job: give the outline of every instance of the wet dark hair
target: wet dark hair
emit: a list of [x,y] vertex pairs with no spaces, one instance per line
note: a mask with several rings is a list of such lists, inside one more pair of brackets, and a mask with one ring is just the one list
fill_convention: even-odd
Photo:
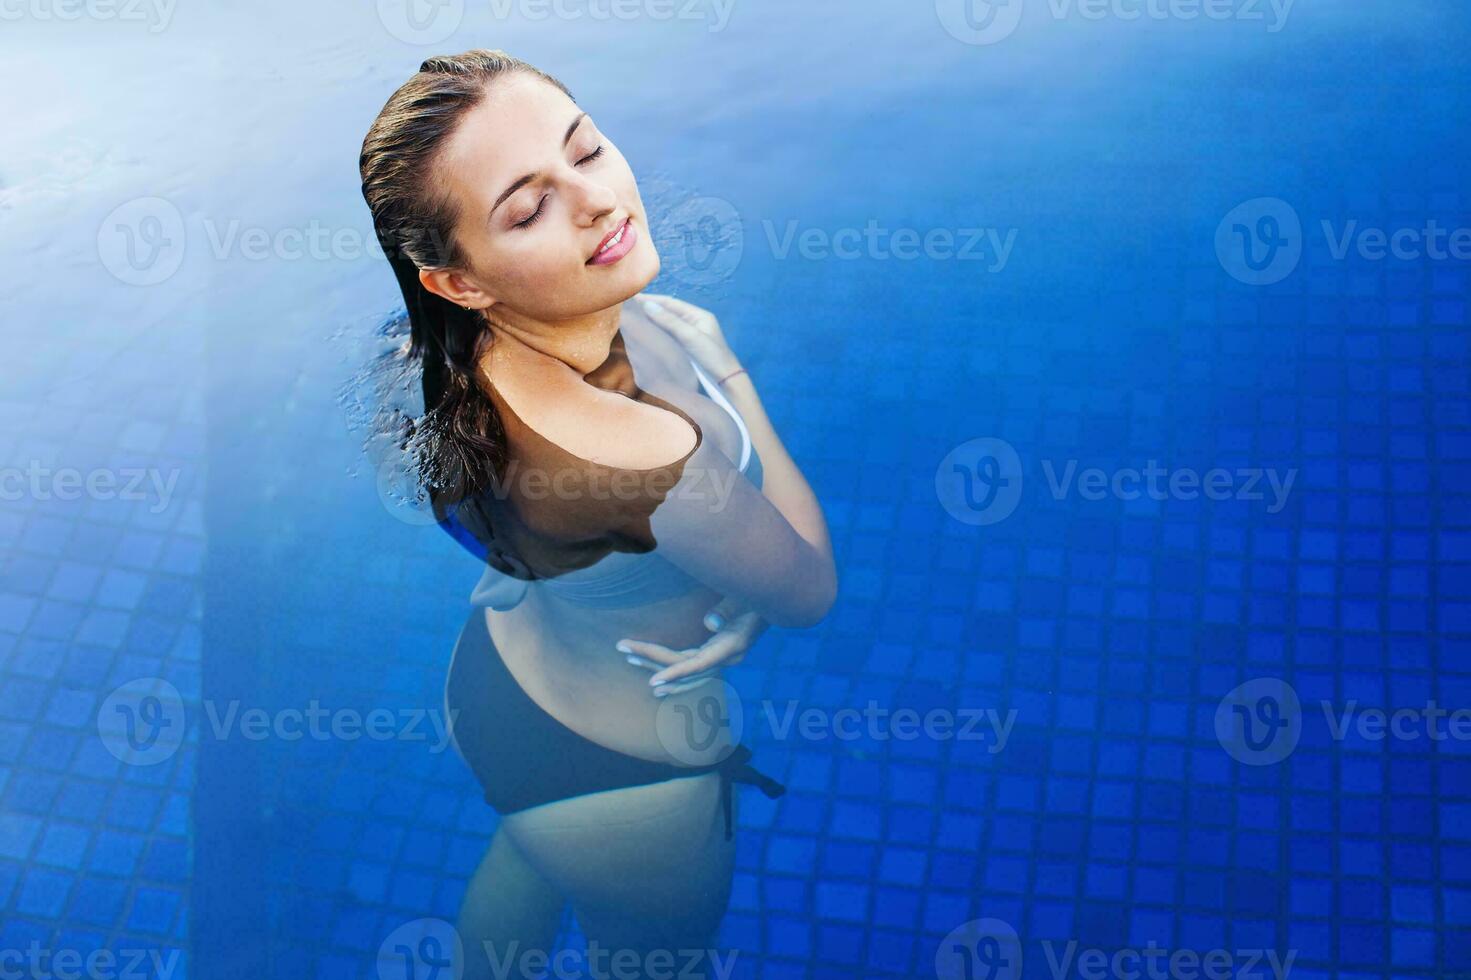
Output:
[[453,500],[491,488],[505,461],[505,432],[496,408],[476,380],[477,365],[492,337],[481,313],[468,310],[426,289],[419,281],[419,269],[463,267],[464,256],[453,234],[458,210],[433,177],[438,157],[464,116],[482,102],[491,81],[518,72],[542,79],[573,97],[559,80],[500,50],[474,49],[458,55],[431,57],[390,97],[368,130],[360,155],[361,190],[373,217],[375,231],[401,288],[410,325],[409,356],[421,361],[424,416],[409,426],[404,447],[411,449],[420,482],[432,497]]

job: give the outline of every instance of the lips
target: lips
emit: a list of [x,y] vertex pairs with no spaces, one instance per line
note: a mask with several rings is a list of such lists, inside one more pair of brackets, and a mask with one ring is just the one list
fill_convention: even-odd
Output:
[[607,235],[599,244],[598,248],[586,264],[591,265],[606,265],[617,261],[629,252],[637,240],[637,233],[631,219],[626,219],[623,223]]

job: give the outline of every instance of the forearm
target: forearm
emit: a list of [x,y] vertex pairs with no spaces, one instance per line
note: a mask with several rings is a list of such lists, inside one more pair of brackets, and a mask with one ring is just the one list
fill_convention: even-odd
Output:
[[835,575],[829,531],[818,500],[770,422],[749,373],[743,371],[721,384],[721,388],[744,419],[754,448],[762,462],[762,493],[824,562],[835,581]]

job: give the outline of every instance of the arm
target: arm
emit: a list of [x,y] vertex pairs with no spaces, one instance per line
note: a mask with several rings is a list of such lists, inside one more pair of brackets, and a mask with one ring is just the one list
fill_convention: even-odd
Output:
[[752,443],[762,462],[763,474],[761,492],[781,513],[806,544],[821,567],[821,579],[834,598],[836,593],[836,573],[829,532],[821,507],[809,484],[784,446],[766,414],[749,373],[744,371],[720,385],[727,396],[746,421]]
[[[662,547],[675,546],[666,556],[691,563],[690,571],[726,595],[745,599],[765,618],[781,626],[811,626],[823,618],[836,598],[837,583],[829,533],[818,501],[771,424],[748,372],[727,379],[721,387],[744,419],[763,464],[763,487],[758,491],[714,447],[705,447],[690,461],[700,477],[716,481],[732,479],[729,500],[718,520],[709,522],[720,529],[711,542],[725,548],[725,575],[709,567],[709,549],[685,538],[657,534]],[[656,304],[644,304],[652,321],[671,334],[717,379],[740,367],[711,313],[662,295]],[[726,579],[744,573],[747,580],[726,588],[707,576]],[[667,533],[689,532],[694,529],[675,519],[664,528]],[[762,593],[785,592],[781,597]]]
[[822,620],[833,603],[835,580],[829,559],[812,547],[777,509],[710,440],[702,440],[694,453],[683,462],[682,469],[647,521],[659,554],[721,595],[743,603],[777,626],[806,629]]

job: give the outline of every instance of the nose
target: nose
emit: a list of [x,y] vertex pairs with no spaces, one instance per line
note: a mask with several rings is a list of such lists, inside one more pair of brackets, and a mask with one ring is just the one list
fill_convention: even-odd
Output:
[[580,224],[589,227],[595,226],[609,213],[617,207],[617,195],[610,186],[575,169],[571,169],[568,184],[573,203],[573,214]]

